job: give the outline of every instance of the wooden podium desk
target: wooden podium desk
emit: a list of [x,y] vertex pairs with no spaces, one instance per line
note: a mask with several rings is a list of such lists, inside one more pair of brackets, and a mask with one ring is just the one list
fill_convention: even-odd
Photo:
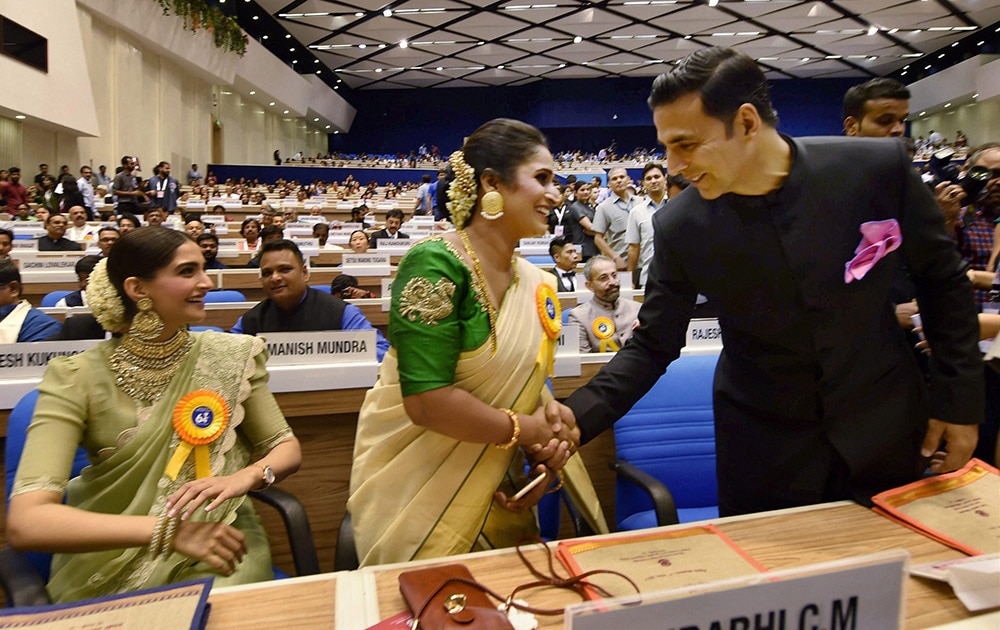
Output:
[[[274,621],[287,627],[334,628],[341,630],[361,630],[407,609],[398,589],[398,573],[419,566],[457,562],[466,563],[475,578],[500,594],[508,594],[515,586],[535,580],[512,550],[499,550],[420,562],[370,567],[361,570],[238,587],[223,588],[212,592],[208,628],[214,630],[243,628],[250,621],[263,627]],[[894,549],[906,549],[915,563],[957,558],[963,554],[897,524],[854,503],[840,502],[809,507],[721,519],[715,522],[725,534],[767,568],[775,571]],[[919,578],[908,578],[905,609],[906,628],[928,628],[973,617],[956,598],[948,585]],[[558,608],[580,601],[572,591],[545,588],[525,592],[522,597],[535,607]],[[539,628],[562,628],[563,616],[539,617]],[[545,553],[538,547],[525,554],[539,568],[545,567]],[[993,624],[994,616],[987,616],[982,620]]]

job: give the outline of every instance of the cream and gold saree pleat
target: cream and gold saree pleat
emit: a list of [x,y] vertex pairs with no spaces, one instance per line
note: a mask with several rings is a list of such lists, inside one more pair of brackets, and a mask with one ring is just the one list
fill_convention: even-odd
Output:
[[[524,460],[519,450],[501,450],[491,445],[462,442],[418,426],[405,416],[394,351],[385,356],[378,382],[366,397],[358,427],[349,504],[359,553],[363,566],[464,553],[482,546],[509,546],[522,536],[538,531],[533,512],[515,514],[493,506],[493,494],[499,489],[510,490],[524,480]],[[454,384],[495,408],[505,407],[530,415],[541,402],[547,376],[536,360],[544,337],[536,315],[535,288],[539,282],[547,281],[537,269],[519,258],[519,281],[508,289],[497,318],[497,353],[490,357],[490,342],[460,356]]]

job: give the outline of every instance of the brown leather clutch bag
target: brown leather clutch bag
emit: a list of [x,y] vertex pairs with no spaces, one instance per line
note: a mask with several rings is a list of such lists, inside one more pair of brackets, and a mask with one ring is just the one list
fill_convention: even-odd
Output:
[[498,610],[482,587],[474,578],[466,566],[461,564],[448,564],[405,572],[398,576],[400,590],[414,617],[412,630],[514,630],[504,613]]

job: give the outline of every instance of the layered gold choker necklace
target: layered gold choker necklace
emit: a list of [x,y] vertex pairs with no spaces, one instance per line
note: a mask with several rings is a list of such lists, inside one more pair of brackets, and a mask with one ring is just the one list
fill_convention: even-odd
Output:
[[186,328],[181,327],[171,338],[161,342],[147,342],[126,333],[117,348],[110,354],[109,365],[116,378],[116,386],[133,399],[153,403],[160,397],[184,360],[193,344],[193,339]]

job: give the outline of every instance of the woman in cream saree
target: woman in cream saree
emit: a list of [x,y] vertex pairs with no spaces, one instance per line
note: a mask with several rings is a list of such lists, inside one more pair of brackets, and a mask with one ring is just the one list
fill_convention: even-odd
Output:
[[[504,194],[502,218],[472,222],[455,211],[457,194],[449,205],[459,232],[428,239],[414,246],[401,264],[394,282],[390,319],[391,350],[384,359],[378,382],[366,397],[359,419],[348,506],[362,565],[383,564],[514,545],[522,537],[537,533],[536,516],[530,508],[544,492],[543,486],[518,503],[507,498],[526,483],[525,458],[552,439],[565,441],[564,458],[552,467],[562,469],[567,487],[597,531],[607,531],[593,488],[578,456],[566,458],[575,446],[567,431],[545,420],[552,398],[546,385],[558,333],[558,313],[552,311],[555,277],[512,255],[517,239],[543,231],[548,222],[537,206],[552,207],[551,158],[538,131],[515,121],[492,121],[472,135],[466,143],[464,160],[452,157],[452,167],[468,171],[455,180],[468,191],[473,169],[485,179],[471,190],[494,189]],[[481,154],[497,155],[497,139],[505,147],[524,145],[523,154],[508,158],[514,165],[505,184],[500,177],[490,178],[485,166],[475,164]],[[501,252],[499,284],[490,283],[488,255]],[[502,171],[495,156],[490,172]],[[491,248],[484,238],[504,243]],[[430,394],[431,402],[412,402]],[[516,442],[528,451],[511,448]]]

